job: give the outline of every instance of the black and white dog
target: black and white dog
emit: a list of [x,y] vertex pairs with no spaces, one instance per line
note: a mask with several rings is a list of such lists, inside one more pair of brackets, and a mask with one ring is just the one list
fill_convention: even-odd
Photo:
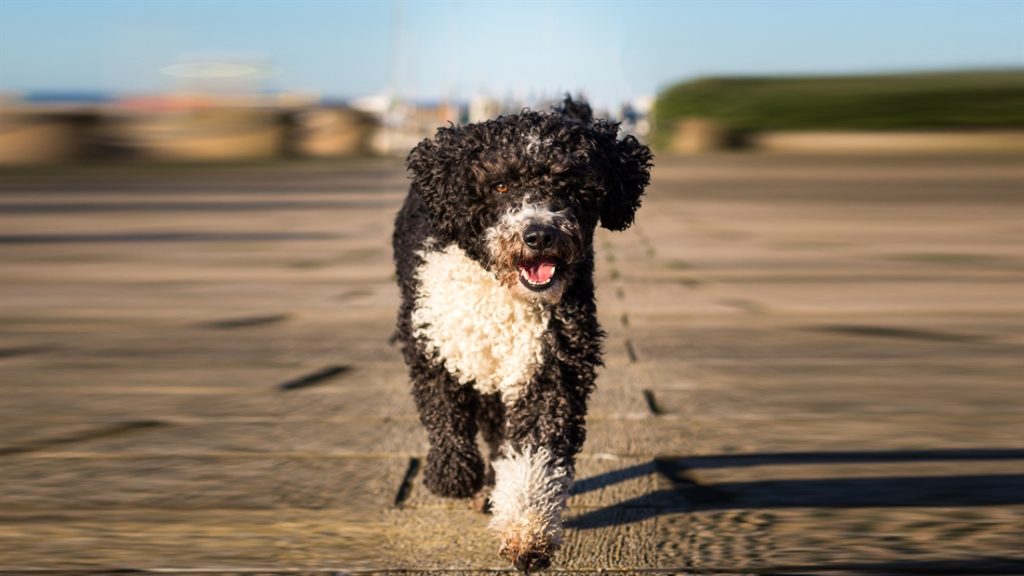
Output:
[[[563,106],[548,113],[529,111],[467,126],[442,128],[414,148],[407,159],[413,183],[395,224],[393,245],[402,302],[397,324],[421,421],[431,442],[424,473],[425,486],[438,496],[479,498],[490,490],[491,527],[501,539],[501,554],[522,571],[545,569],[562,538],[562,512],[574,474],[575,457],[584,443],[587,403],[601,359],[603,333],[595,317],[593,236],[597,225],[616,231],[630,227],[648,181],[652,157],[649,149],[630,136],[618,140],[618,124],[593,119],[589,105],[567,98]],[[489,464],[482,459],[475,440],[478,430],[490,448]]]

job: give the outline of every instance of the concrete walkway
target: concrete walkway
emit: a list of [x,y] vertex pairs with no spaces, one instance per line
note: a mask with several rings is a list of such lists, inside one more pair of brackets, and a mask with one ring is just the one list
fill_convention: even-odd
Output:
[[[625,233],[598,235],[599,307],[609,338],[569,516],[571,526],[552,572],[775,573],[1024,572],[1024,163],[1018,158],[803,158],[734,155],[660,162],[637,226]],[[390,160],[251,167],[74,169],[10,172],[0,178],[0,573],[95,573],[119,569],[211,574],[377,572],[421,573],[506,571],[483,517],[463,503],[428,496],[417,473],[426,450],[399,355],[389,344],[397,301],[389,249],[390,224],[406,187],[401,165]]]

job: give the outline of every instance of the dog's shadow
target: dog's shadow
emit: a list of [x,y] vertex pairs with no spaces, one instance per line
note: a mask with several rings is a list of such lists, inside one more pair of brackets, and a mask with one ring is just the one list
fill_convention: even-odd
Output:
[[878,463],[958,462],[1024,460],[1024,449],[953,449],[945,450],[837,452],[803,452],[656,458],[649,462],[605,473],[577,481],[570,492],[575,495],[601,489],[628,480],[654,474],[666,480],[670,487],[629,499],[604,508],[586,511],[569,519],[565,525],[578,529],[593,529],[641,521],[663,514],[712,510],[806,507],[829,508],[894,507],[951,507],[1011,505],[1024,503],[1024,473],[862,477],[751,481],[710,484],[701,483],[693,472],[698,469],[776,465]]

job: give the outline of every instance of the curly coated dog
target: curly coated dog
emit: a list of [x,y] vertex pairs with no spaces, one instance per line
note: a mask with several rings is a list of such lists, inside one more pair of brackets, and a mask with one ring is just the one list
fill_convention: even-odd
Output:
[[[500,553],[516,567],[527,572],[546,568],[562,537],[562,512],[574,474],[575,458],[584,443],[587,403],[601,362],[603,333],[596,318],[593,239],[596,226],[618,231],[630,227],[648,181],[652,157],[650,150],[631,136],[619,139],[617,123],[594,119],[588,104],[569,99],[551,112],[528,111],[466,126],[442,128],[411,150],[407,162],[413,184],[396,220],[393,244],[402,301],[397,325],[420,419],[428,433],[430,447],[424,471],[425,487],[440,496],[490,498],[491,526],[500,539]],[[479,431],[489,448],[489,464],[481,457],[475,437]]]

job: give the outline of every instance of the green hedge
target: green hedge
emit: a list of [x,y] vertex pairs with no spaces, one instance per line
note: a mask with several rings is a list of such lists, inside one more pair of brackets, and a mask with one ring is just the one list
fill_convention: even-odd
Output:
[[831,77],[775,77],[706,78],[675,85],[659,94],[652,112],[655,144],[665,143],[679,119],[697,117],[717,120],[730,129],[740,131],[773,130],[869,130],[1024,127],[1024,70],[1010,71]]

